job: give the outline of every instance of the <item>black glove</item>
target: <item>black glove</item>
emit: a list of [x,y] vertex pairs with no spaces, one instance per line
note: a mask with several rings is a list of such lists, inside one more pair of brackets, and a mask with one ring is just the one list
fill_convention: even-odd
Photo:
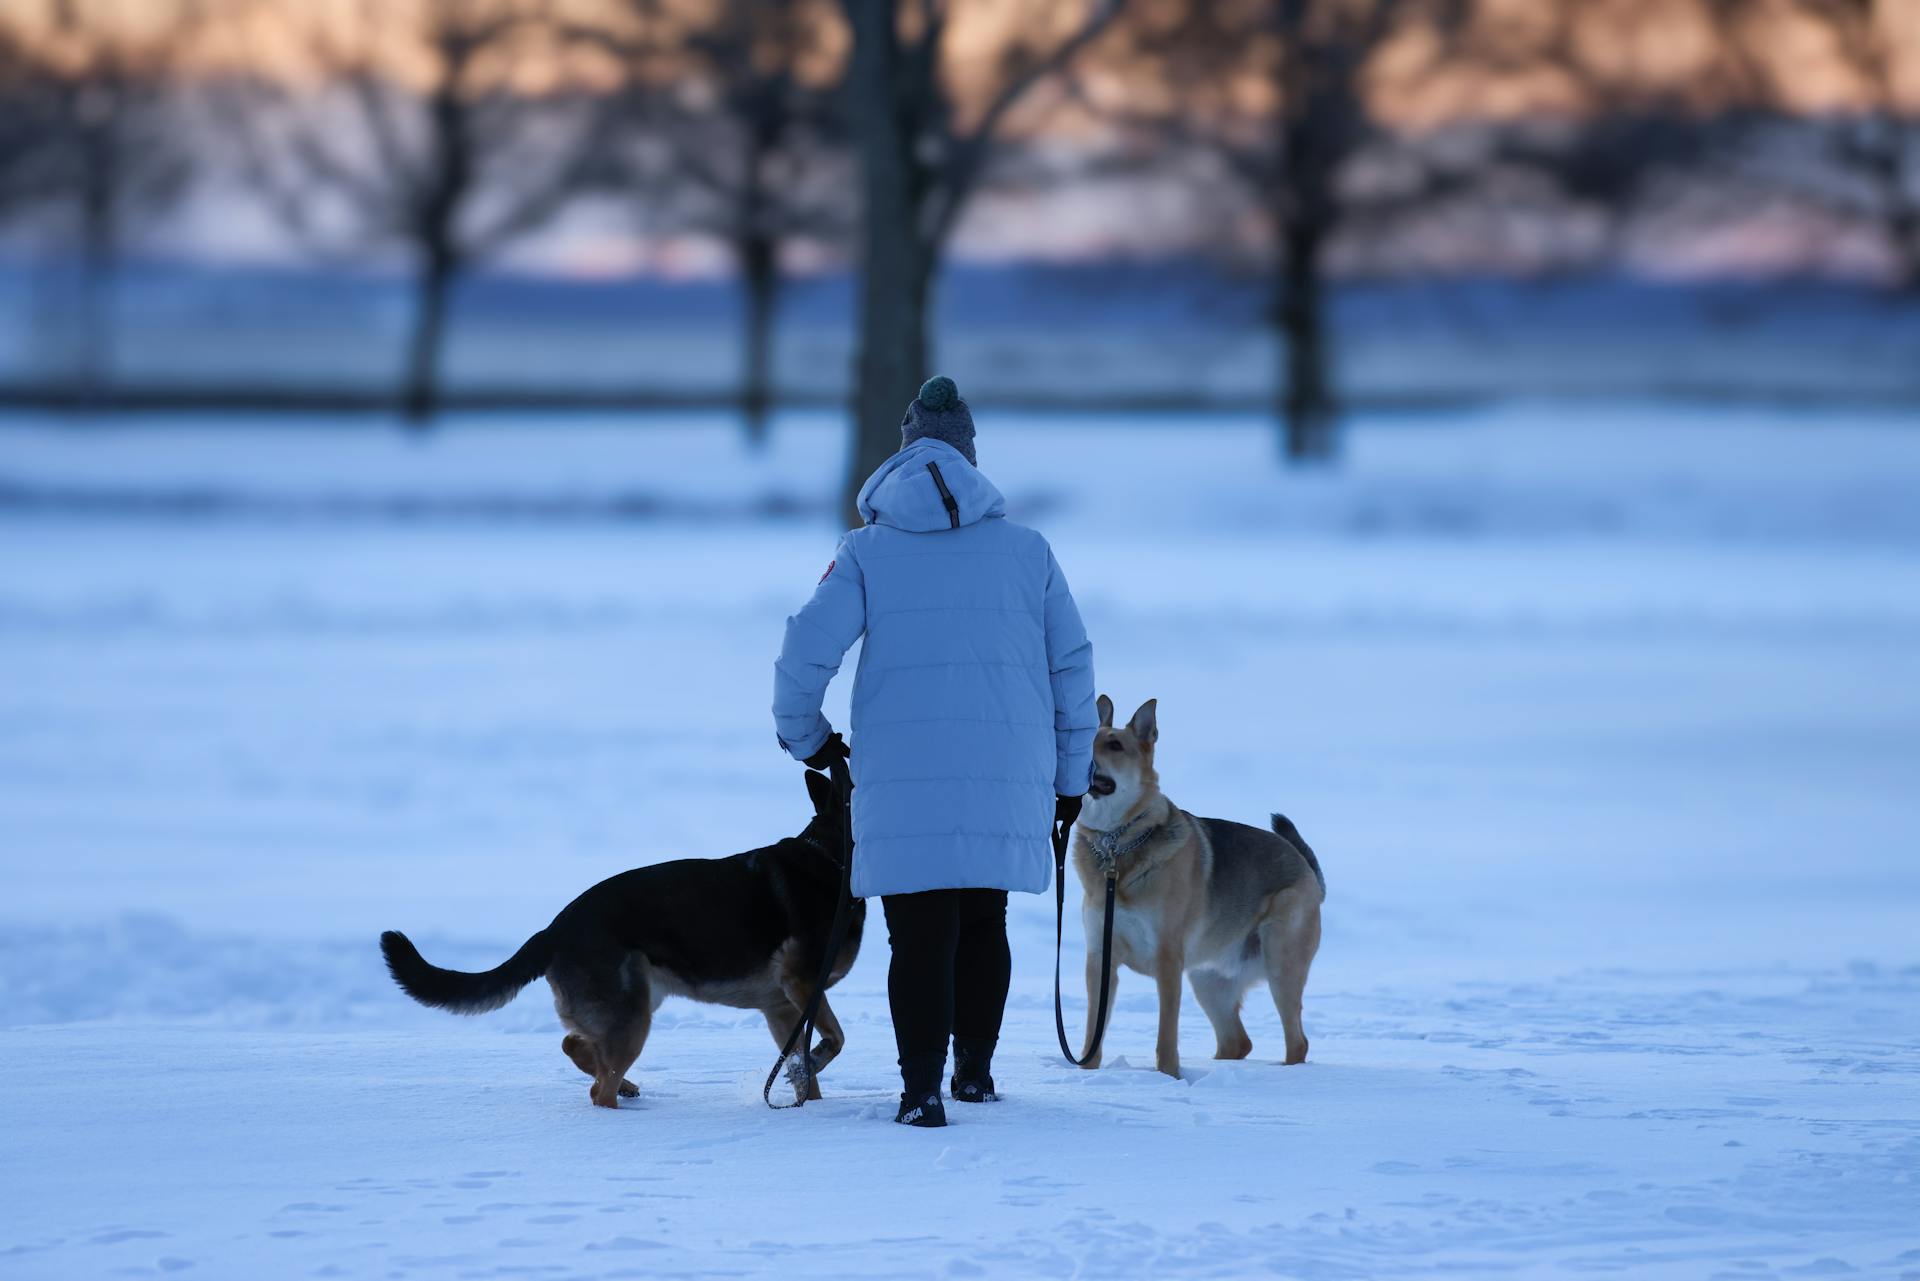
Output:
[[1055,823],[1069,828],[1073,827],[1082,808],[1084,798],[1080,796],[1056,796]]
[[808,768],[825,771],[829,769],[832,762],[836,760],[846,760],[850,758],[850,752],[841,735],[835,731],[828,738],[814,754],[805,759],[804,763]]

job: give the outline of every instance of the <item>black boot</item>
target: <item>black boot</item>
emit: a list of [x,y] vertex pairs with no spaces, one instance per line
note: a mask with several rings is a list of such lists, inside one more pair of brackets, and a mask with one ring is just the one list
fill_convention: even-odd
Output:
[[917,1101],[903,1092],[895,1123],[921,1128],[941,1128],[947,1125],[946,1115],[941,1097],[937,1091],[927,1094]]
[[954,1074],[950,1084],[950,1092],[956,1102],[978,1103],[998,1101],[990,1069],[994,1041],[955,1037],[953,1042],[954,1056]]
[[904,1089],[895,1122],[922,1128],[937,1128],[946,1126],[946,1116],[938,1085],[945,1068],[946,1056],[943,1050],[934,1054],[918,1055],[900,1061]]

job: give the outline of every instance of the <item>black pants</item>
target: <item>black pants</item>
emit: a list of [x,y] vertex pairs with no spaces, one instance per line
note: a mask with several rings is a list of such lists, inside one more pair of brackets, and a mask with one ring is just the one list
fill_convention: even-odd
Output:
[[889,972],[889,998],[902,1076],[909,1093],[924,1093],[936,1088],[943,1073],[949,1039],[989,1056],[1000,1031],[1012,970],[1006,927],[1007,892],[987,889],[949,889],[882,897],[892,954]]

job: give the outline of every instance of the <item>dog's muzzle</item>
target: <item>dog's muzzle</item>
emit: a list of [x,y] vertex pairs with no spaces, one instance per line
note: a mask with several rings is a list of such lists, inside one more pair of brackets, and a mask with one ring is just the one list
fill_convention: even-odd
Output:
[[1095,772],[1090,779],[1089,792],[1096,797],[1103,797],[1111,795],[1116,791],[1117,785],[1112,777]]

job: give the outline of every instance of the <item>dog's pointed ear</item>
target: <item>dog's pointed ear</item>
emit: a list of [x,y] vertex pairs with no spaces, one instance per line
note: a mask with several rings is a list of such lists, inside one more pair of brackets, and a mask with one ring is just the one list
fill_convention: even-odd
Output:
[[1157,742],[1157,699],[1149,699],[1133,714],[1128,726],[1143,746],[1149,746]]
[[813,805],[816,816],[829,817],[833,796],[832,783],[826,774],[808,769],[805,774],[806,786]]
[[1098,696],[1096,704],[1099,716],[1099,728],[1111,728],[1114,709],[1111,699],[1103,694]]

